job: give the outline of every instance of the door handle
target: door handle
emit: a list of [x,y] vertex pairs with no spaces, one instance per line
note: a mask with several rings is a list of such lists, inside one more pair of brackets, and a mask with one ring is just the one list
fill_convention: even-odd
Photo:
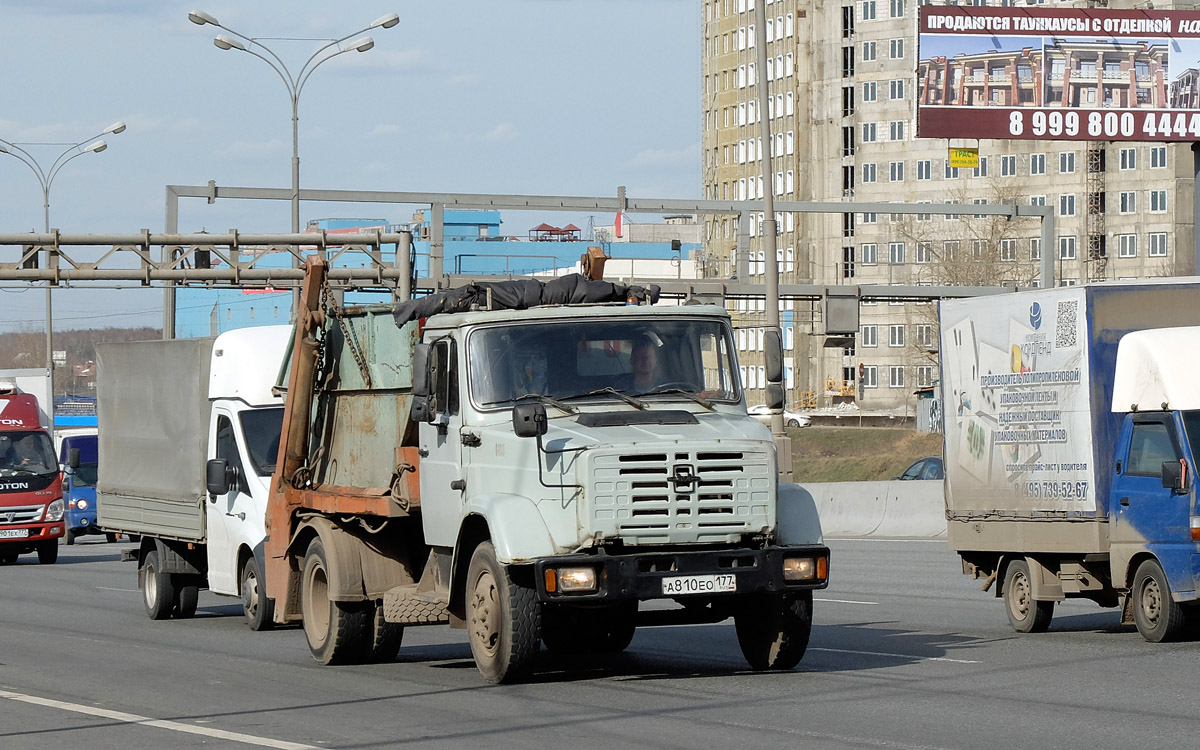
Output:
[[1129,506],[1130,502],[1129,498],[1127,497],[1121,497],[1119,501],[1120,505],[1123,506]]

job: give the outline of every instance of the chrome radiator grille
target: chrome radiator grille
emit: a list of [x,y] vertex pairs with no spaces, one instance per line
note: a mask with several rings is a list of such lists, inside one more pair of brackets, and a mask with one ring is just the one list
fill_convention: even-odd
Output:
[[44,510],[45,506],[41,505],[32,505],[30,506],[0,507],[0,526],[12,524],[22,524],[40,521]]
[[619,537],[629,544],[735,542],[744,534],[766,532],[774,523],[775,484],[770,474],[770,460],[766,451],[708,450],[670,450],[590,455],[589,506],[593,531],[607,538]]

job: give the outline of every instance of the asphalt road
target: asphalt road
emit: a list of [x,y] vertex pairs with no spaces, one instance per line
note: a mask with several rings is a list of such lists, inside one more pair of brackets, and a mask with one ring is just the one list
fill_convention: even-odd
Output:
[[31,554],[0,570],[0,748],[7,750],[169,748],[463,748],[828,748],[1113,748],[1190,746],[1200,728],[1194,696],[1200,658],[1200,640],[1171,644],[1147,644],[1133,629],[1119,626],[1117,613],[1084,602],[1060,605],[1049,633],[1019,636],[1008,627],[1001,604],[964,575],[944,542],[832,540],[832,586],[816,596],[816,622],[809,652],[795,672],[758,674],[746,670],[730,623],[640,630],[627,652],[612,658],[544,659],[532,684],[487,686],[474,669],[464,632],[441,627],[410,629],[396,664],[324,668],[312,661],[299,629],[253,633],[244,627],[237,602],[203,592],[195,620],[151,622],[143,612],[133,564],[119,562],[119,546],[88,540],[62,549],[58,565],[41,567]]

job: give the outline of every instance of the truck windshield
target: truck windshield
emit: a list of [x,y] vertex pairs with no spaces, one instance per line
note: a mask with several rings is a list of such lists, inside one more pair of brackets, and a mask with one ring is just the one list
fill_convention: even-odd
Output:
[[240,419],[250,464],[255,473],[260,476],[270,476],[274,472],[277,460],[283,415],[283,407],[271,407],[273,408],[254,409],[241,412]]
[[505,406],[522,397],[532,394],[558,399],[572,399],[575,404],[588,400],[620,402],[613,391],[642,399],[686,399],[690,393],[711,401],[736,401],[739,397],[738,378],[734,375],[729,327],[719,320],[631,318],[627,320],[588,320],[489,327],[475,330],[468,340],[471,399],[481,408]]
[[0,432],[0,476],[33,475],[41,475],[55,473],[59,470],[49,435],[43,432]]

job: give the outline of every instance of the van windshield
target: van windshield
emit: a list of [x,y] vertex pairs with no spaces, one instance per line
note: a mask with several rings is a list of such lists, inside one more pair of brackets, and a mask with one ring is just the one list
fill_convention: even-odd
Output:
[[274,473],[278,454],[284,407],[272,407],[270,408],[252,409],[241,412],[239,416],[251,467],[258,476],[267,477]]
[[7,476],[30,475],[40,475],[57,473],[58,467],[51,441],[47,433],[40,432],[0,432],[0,475]]
[[730,329],[723,321],[711,319],[649,319],[632,317],[627,320],[584,320],[499,326],[477,329],[468,337],[470,396],[479,408],[504,407],[523,397],[540,396],[555,399],[570,399],[576,402],[613,400],[613,391],[642,400],[700,397],[708,401],[736,401],[740,395],[739,379],[735,376]]

